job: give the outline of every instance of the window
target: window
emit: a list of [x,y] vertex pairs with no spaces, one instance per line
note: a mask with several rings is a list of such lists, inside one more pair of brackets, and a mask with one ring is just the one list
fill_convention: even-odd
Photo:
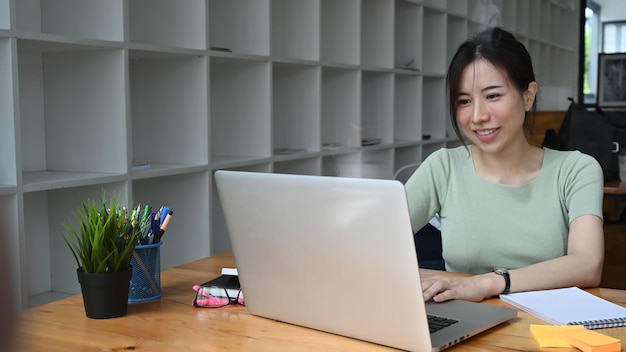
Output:
[[620,53],[626,53],[626,0],[580,0],[580,20],[582,25],[579,29],[579,45],[581,52],[579,59],[579,75],[578,80],[579,92],[578,101],[588,106],[595,106],[598,102],[598,60],[599,54]]
[[583,96],[584,104],[597,104],[597,82],[599,43],[600,11],[600,6],[592,0],[587,0],[587,4],[585,10],[584,39],[584,56],[583,79]]
[[617,22],[607,22],[603,23],[603,33],[602,37],[603,49],[603,53],[621,53],[626,52],[626,21],[621,21]]

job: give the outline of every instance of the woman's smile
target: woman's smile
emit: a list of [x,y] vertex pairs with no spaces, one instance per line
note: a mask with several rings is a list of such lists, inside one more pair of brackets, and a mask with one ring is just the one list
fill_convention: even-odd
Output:
[[500,130],[499,128],[494,128],[490,129],[485,129],[475,130],[474,133],[476,134],[477,138],[484,142],[491,140],[496,137],[496,136]]

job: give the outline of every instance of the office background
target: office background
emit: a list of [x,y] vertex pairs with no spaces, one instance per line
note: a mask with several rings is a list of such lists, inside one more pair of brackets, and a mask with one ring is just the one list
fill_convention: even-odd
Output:
[[579,0],[215,0],[0,0],[0,234],[6,239],[14,274],[13,286],[22,309],[79,292],[74,260],[61,237],[61,222],[71,218],[82,197],[99,197],[102,188],[119,194],[129,204],[169,205],[175,213],[161,249],[162,269],[228,250],[230,246],[212,176],[214,170],[227,169],[322,175],[390,178],[400,166],[419,161],[440,147],[458,145],[447,116],[444,99],[444,82],[447,63],[461,41],[488,25],[500,25],[514,32],[528,47],[536,65],[541,93],[540,111],[565,111],[568,96],[577,96]]

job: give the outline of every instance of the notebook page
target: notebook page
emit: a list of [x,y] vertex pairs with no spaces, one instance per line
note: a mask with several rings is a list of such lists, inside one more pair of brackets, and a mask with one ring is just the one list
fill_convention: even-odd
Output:
[[603,299],[576,287],[559,289],[545,290],[516,293],[499,296],[502,300],[555,325],[584,325],[589,329],[622,326],[626,326],[626,308]]

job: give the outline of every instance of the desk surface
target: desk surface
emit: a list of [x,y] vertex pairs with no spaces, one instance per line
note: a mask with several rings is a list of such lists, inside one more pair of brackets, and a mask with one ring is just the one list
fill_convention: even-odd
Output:
[[[249,315],[244,307],[236,305],[216,309],[192,307],[191,303],[194,296],[192,286],[219,275],[222,267],[234,267],[233,255],[228,253],[200,260],[163,271],[161,276],[163,297],[155,301],[129,304],[128,315],[119,318],[100,320],[86,318],[81,294],[21,312],[17,332],[17,351],[197,351],[392,351],[393,349],[348,338]],[[529,324],[546,324],[539,319],[521,311],[517,318],[472,338],[448,350],[463,351],[507,350],[536,351],[538,347],[529,332]],[[626,307],[626,291],[600,288],[588,291]],[[599,331],[621,339],[624,352],[626,345],[626,328],[612,328]],[[498,299],[490,299],[486,304],[507,305]],[[402,309],[402,307],[390,305],[389,309]],[[555,352],[570,349],[550,349]],[[430,271],[423,271],[423,275],[429,275]]]

